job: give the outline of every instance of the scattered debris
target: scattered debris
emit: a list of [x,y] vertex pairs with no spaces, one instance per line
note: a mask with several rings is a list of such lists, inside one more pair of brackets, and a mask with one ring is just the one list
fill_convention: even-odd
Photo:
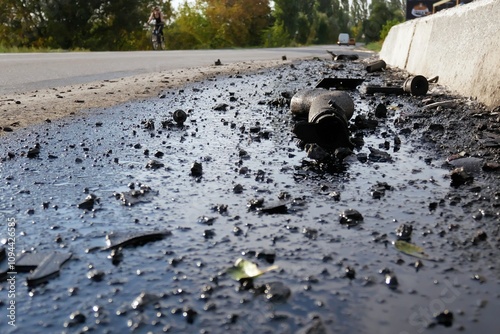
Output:
[[399,284],[397,277],[392,273],[389,273],[385,274],[385,283],[389,289],[394,290],[395,290],[398,288]]
[[460,186],[465,184],[469,184],[473,182],[473,176],[466,172],[464,168],[463,167],[459,167],[452,170],[450,174],[451,180],[451,185],[454,187],[460,187]]
[[398,240],[406,241],[407,242],[411,240],[411,236],[413,231],[413,226],[408,224],[402,224],[397,228],[396,233]]
[[[28,158],[37,158],[40,152],[40,149],[41,147],[39,143],[36,143],[33,147],[28,150],[27,155]],[[5,129],[4,130],[5,132]]]
[[164,163],[161,162],[157,160],[152,159],[147,162],[146,167],[147,169],[156,170],[157,170],[164,167],[165,166]]
[[367,64],[365,68],[368,73],[376,72],[377,71],[381,71],[386,69],[386,64],[384,60],[377,60]]
[[354,209],[348,209],[340,213],[340,222],[342,225],[346,225],[349,227],[355,226],[362,222],[363,222],[364,218],[360,212]]
[[145,203],[150,202],[152,197],[158,195],[158,191],[154,191],[148,186],[144,185],[140,185],[139,189],[133,189],[127,192],[115,193],[113,194],[116,199],[120,201],[123,205],[128,206],[132,206],[141,203]]
[[453,313],[448,310],[444,310],[443,312],[438,313],[434,315],[434,319],[435,319],[437,323],[446,327],[451,327],[453,323],[454,318]]
[[429,104],[423,107],[422,110],[427,110],[436,108],[440,107],[447,108],[454,108],[456,105],[456,100],[449,100],[445,101],[442,101]]
[[95,204],[98,203],[99,203],[99,199],[96,195],[92,194],[89,194],[84,200],[84,201],[79,204],[78,203],[78,208],[84,210],[93,210]]
[[195,161],[192,165],[191,168],[191,175],[195,177],[201,177],[203,173],[203,168],[201,163]]
[[180,126],[183,125],[187,118],[187,115],[183,110],[179,109],[173,113],[173,118],[176,123]]

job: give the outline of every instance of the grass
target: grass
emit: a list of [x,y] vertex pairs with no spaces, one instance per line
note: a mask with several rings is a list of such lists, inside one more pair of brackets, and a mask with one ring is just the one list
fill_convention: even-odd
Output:
[[[0,53],[53,53],[62,52],[66,52],[69,50],[59,49],[42,48],[30,47],[13,47],[5,46],[0,44]],[[77,51],[81,52],[83,51],[87,51],[89,50],[81,49],[75,49],[69,51]]]
[[371,51],[380,52],[380,51],[382,47],[383,41],[380,41],[376,42],[372,42],[365,45],[365,48],[371,50]]

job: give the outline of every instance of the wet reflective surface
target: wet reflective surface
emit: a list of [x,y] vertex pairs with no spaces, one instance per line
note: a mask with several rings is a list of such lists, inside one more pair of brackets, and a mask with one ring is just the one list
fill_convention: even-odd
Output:
[[[362,63],[346,62],[341,69],[333,69],[329,61],[313,60],[258,73],[215,78],[164,93],[164,98],[127,103],[107,110],[90,110],[84,115],[23,130],[3,138],[0,150],[2,185],[0,197],[2,221],[16,221],[16,252],[67,252],[73,255],[47,283],[28,288],[26,272],[16,274],[16,328],[0,321],[1,333],[82,332],[90,329],[97,333],[135,332],[208,333],[235,332],[281,333],[302,332],[416,333],[457,331],[490,332],[498,323],[496,315],[500,302],[498,255],[499,196],[498,173],[475,169],[474,182],[452,188],[447,156],[417,141],[422,136],[414,122],[402,123],[403,114],[418,113],[421,97],[367,96],[351,90],[356,116],[373,113],[379,102],[387,105],[387,118],[379,118],[376,128],[352,131],[365,142],[339,165],[328,169],[307,158],[306,153],[297,147],[291,131],[295,122],[287,106],[272,106],[284,93],[308,88],[326,76],[366,76]],[[224,272],[240,257],[251,261],[263,268],[276,264],[279,268],[241,285]],[[108,233],[137,235],[169,231],[163,237],[105,251]],[[401,235],[425,251],[426,257],[409,256],[392,245]],[[9,303],[7,281],[0,283],[0,303],[3,316]],[[176,125],[171,115],[179,108],[188,114],[183,126]],[[355,225],[341,223],[342,214],[360,214]],[[379,84],[384,75],[367,75],[367,82]],[[6,230],[0,232],[2,243],[7,244]],[[431,133],[446,142],[445,134]]]

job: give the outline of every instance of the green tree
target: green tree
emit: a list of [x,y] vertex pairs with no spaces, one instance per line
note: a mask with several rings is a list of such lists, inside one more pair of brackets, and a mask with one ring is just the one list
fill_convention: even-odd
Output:
[[[271,18],[269,0],[197,0],[194,6],[189,6],[186,2],[182,5],[177,16],[168,33],[169,47],[180,48],[198,48],[202,47],[212,48],[262,46],[262,31],[269,26]],[[178,39],[185,38],[184,42]]]
[[350,13],[351,21],[351,32],[354,37],[358,40],[362,39],[364,33],[363,28],[364,22],[368,21],[368,4],[367,0],[352,0]]
[[168,49],[193,49],[210,48],[210,42],[212,34],[210,30],[210,25],[206,18],[198,7],[191,7],[185,2],[179,9],[175,21],[171,24],[166,32],[166,41]]
[[[120,50],[135,49],[144,43],[145,38],[142,24],[147,18],[155,2],[148,0],[116,0],[112,1],[104,0],[1,0],[0,5],[0,43],[10,46],[47,47],[68,49],[83,48],[88,48],[92,50]],[[171,0],[162,1],[163,10],[168,19],[172,16]]]
[[295,36],[299,34],[298,31],[301,5],[304,6],[302,0],[274,0],[274,9],[272,14],[274,18],[274,23],[272,27],[265,32],[268,36],[266,45],[270,46],[285,46],[289,45],[291,41],[295,39]]
[[381,33],[384,26],[387,22],[394,20],[401,23],[404,19],[401,2],[397,0],[391,0],[391,2],[384,0],[372,0],[370,7],[370,14],[368,20],[365,21],[363,27],[363,31],[365,35],[366,42],[371,42],[380,40]]

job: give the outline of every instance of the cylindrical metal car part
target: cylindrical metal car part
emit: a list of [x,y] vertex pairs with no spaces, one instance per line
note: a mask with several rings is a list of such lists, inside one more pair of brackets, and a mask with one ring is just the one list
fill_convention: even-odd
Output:
[[327,99],[330,100],[335,101],[338,106],[345,112],[348,120],[351,118],[354,111],[354,105],[352,100],[348,93],[341,91],[331,91],[321,88],[316,88],[314,89],[308,89],[299,91],[292,97],[291,102],[291,111],[293,115],[298,116],[307,117],[309,113],[310,108],[312,101],[318,97],[323,95],[327,96]]
[[426,95],[429,86],[427,80],[424,76],[420,75],[415,75],[417,76],[410,77],[406,79],[403,85],[403,90],[406,92],[411,94],[415,96],[421,96]]
[[365,68],[368,73],[370,73],[381,70],[386,68],[386,64],[384,60],[378,60],[368,64]]
[[339,147],[348,147],[352,146],[349,140],[348,122],[354,112],[354,104],[350,96],[346,92],[340,91],[329,91],[322,89],[314,89],[299,92],[292,98],[291,111],[296,115],[303,115],[307,111],[308,123],[297,124],[294,131],[298,138],[307,143],[313,142],[326,149],[335,149]]

